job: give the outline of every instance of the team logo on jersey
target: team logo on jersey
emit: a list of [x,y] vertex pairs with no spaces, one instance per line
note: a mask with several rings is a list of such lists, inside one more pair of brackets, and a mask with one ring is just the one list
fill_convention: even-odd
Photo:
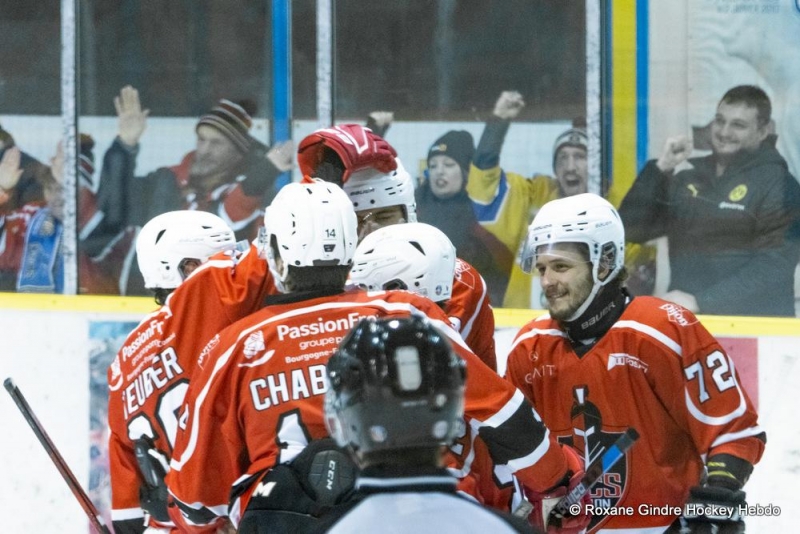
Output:
[[[589,388],[584,384],[573,389],[573,403],[571,411],[572,435],[558,437],[559,442],[573,447],[583,459],[587,470],[596,462],[601,461],[602,454],[616,442],[626,429],[612,429],[603,427],[602,414],[596,405],[589,401]],[[616,508],[627,487],[630,458],[627,454],[606,472],[592,489],[591,496],[594,506],[600,508]],[[586,531],[592,530],[611,516],[599,515],[593,518]]]
[[246,358],[250,359],[266,349],[262,331],[259,330],[250,334],[244,343],[243,352]]
[[665,303],[659,308],[666,311],[669,321],[679,324],[681,326],[689,326],[699,322],[697,318],[688,319],[683,313],[687,311],[682,307],[672,303]]
[[[747,186],[743,184],[740,184],[733,189],[729,194],[729,200],[733,202],[738,202],[742,200],[746,195],[748,191]],[[796,1],[800,1],[800,0],[796,0]]]
[[111,391],[115,391],[119,389],[122,384],[122,380],[121,365],[119,355],[117,354],[112,362],[110,366],[111,372],[111,378],[112,380],[109,384],[109,388]]
[[474,289],[476,285],[475,280],[473,275],[470,271],[468,265],[460,259],[457,258],[456,262],[456,266],[454,274],[454,278],[464,284],[468,286],[469,288]]
[[628,366],[633,368],[640,369],[647,373],[648,368],[648,364],[647,364],[637,357],[624,353],[610,353],[608,360],[607,369],[610,370],[615,367],[620,366]]
[[110,367],[111,367],[112,375],[112,379],[116,379],[121,373],[121,367],[119,358],[118,354],[114,359]]

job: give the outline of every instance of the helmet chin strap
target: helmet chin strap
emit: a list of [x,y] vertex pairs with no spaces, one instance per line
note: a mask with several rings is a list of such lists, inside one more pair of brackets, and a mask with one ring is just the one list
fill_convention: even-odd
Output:
[[576,320],[582,316],[592,303],[600,289],[601,288],[613,280],[617,275],[619,271],[618,268],[610,272],[606,278],[607,279],[601,281],[599,278],[599,267],[597,263],[592,266],[592,275],[594,283],[590,293],[582,304],[573,315],[568,318],[566,322],[571,322]]
[[595,282],[590,293],[579,308],[576,311],[573,315],[568,318],[566,322],[570,322],[575,321],[582,316],[582,315],[592,303],[601,287],[605,286],[604,282],[596,281]]

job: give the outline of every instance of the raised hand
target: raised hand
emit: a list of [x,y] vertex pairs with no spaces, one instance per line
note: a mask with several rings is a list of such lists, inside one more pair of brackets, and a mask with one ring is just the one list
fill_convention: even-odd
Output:
[[20,167],[21,153],[17,147],[12,147],[6,150],[0,163],[0,190],[7,191],[13,189],[18,183],[23,171]]
[[671,137],[666,140],[662,154],[656,163],[659,169],[663,172],[671,172],[680,164],[688,159],[692,151],[692,143],[690,139],[684,135]]
[[113,99],[118,119],[118,134],[121,141],[129,146],[136,146],[146,127],[147,118],[150,112],[149,109],[142,110],[139,98],[138,90],[129,85],[122,88],[119,95]]
[[55,155],[50,159],[50,163],[51,173],[55,180],[59,184],[63,183],[63,177],[64,155],[63,144],[59,141],[57,144],[56,151]]
[[393,121],[394,117],[394,113],[390,111],[374,111],[369,113],[369,117],[373,119],[376,125],[380,128],[388,128]]
[[294,144],[292,140],[286,140],[275,144],[271,147],[266,156],[273,164],[277,169],[283,172],[291,170],[295,152]]
[[503,91],[497,101],[494,108],[493,114],[498,117],[505,120],[510,120],[516,118],[525,106],[525,103],[521,94],[516,91]]

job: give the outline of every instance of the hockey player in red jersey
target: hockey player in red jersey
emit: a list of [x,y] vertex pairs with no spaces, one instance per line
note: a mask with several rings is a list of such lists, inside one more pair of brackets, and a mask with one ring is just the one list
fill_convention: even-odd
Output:
[[520,518],[486,509],[473,501],[457,494],[455,478],[444,469],[444,445],[451,443],[459,433],[463,415],[465,364],[454,352],[446,336],[420,317],[396,319],[366,319],[361,321],[342,342],[327,364],[329,383],[325,405],[326,426],[341,446],[345,447],[362,469],[358,479],[357,494],[349,506],[337,511],[341,516],[326,533],[387,532],[387,522],[391,522],[394,531],[411,533],[474,532],[498,533],[533,532],[529,524]]
[[[310,181],[309,176],[315,176],[343,187],[353,203],[358,217],[359,241],[376,229],[390,225],[417,221],[413,181],[391,145],[368,128],[355,124],[320,129],[309,135],[298,146],[298,164],[305,177],[303,181]],[[485,281],[474,267],[459,258],[453,283],[453,294],[447,303],[446,312],[468,345],[485,361],[495,361],[494,318]]]
[[[356,217],[349,199],[337,186],[324,182],[285,185],[265,212],[265,245],[270,270],[283,294],[266,299],[266,307],[224,330],[210,351],[205,365],[191,378],[167,483],[176,506],[170,508],[170,516],[188,531],[206,532],[228,515],[241,532],[254,532],[262,520],[274,522],[276,507],[295,506],[297,520],[324,513],[324,504],[335,504],[336,496],[317,501],[329,488],[316,470],[301,475],[294,485],[283,475],[273,478],[274,468],[300,459],[309,442],[327,437],[323,419],[323,399],[326,389],[325,364],[333,349],[362,317],[405,317],[424,314],[436,327],[446,332],[468,367],[466,411],[471,427],[484,438],[497,465],[543,492],[577,480],[566,457],[520,392],[479,361],[449,324],[447,317],[432,301],[406,291],[371,292],[343,290],[356,246]],[[339,485],[338,475],[324,471]]]
[[110,435],[109,442],[113,527],[118,534],[143,532],[146,526],[170,526],[166,508],[166,488],[163,477],[175,438],[177,426],[176,411],[181,404],[202,343],[197,338],[207,340],[216,332],[212,331],[204,337],[203,326],[218,331],[225,323],[210,316],[207,322],[199,321],[199,316],[184,312],[182,307],[165,305],[168,295],[181,285],[186,277],[217,253],[232,252],[236,245],[233,231],[216,215],[200,211],[174,211],[157,216],[144,225],[138,236],[136,245],[139,265],[146,287],[154,291],[156,300],[162,307],[144,318],[140,324],[128,337],[108,370]]
[[[350,282],[370,291],[404,289],[427,297],[445,310],[451,296],[456,265],[455,248],[445,234],[437,228],[423,223],[392,224],[378,229],[365,237],[358,245],[350,275]],[[485,446],[475,433],[465,428],[451,448],[459,474],[459,488],[485,504],[503,510],[509,510],[512,485],[500,489],[494,479],[492,463]],[[485,350],[467,343],[471,350],[492,369],[496,370],[494,343]],[[473,331],[482,331],[482,325],[474,325]],[[489,336],[475,337],[481,339]]]
[[[353,203],[358,219],[360,241],[377,229],[396,224],[417,222],[413,183],[410,175],[398,159],[396,169],[387,173],[371,168],[363,169],[352,173],[343,188]],[[457,257],[451,297],[445,303],[445,310],[451,321],[471,349],[492,368],[496,370],[496,360],[494,336],[494,319],[485,282],[478,271],[465,261]]]
[[[363,238],[359,243],[350,276],[352,282],[368,290],[405,289],[424,296],[437,303],[450,315],[450,303],[459,263],[454,246],[444,233],[435,227],[422,223],[411,222],[382,227]],[[494,322],[490,324],[474,323],[469,328],[470,335],[465,340],[470,349],[491,369],[496,370],[496,358],[493,336],[477,334],[494,331]],[[451,318],[452,327],[459,329],[462,325],[460,320]],[[483,314],[473,319],[486,319]]]
[[743,532],[744,525],[738,513],[716,517],[702,513],[716,507],[731,507],[736,513],[746,499],[742,488],[762,454],[767,439],[727,353],[691,312],[670,302],[651,297],[631,297],[625,287],[624,252],[625,234],[619,215],[609,203],[597,195],[583,194],[547,202],[531,223],[521,262],[524,271],[538,270],[550,313],[523,326],[511,347],[506,378],[523,391],[561,443],[572,445],[580,452],[587,468],[629,427],[642,436],[622,460],[613,467],[591,491],[596,510],[633,510],[629,514],[596,513],[589,532],[662,532],[672,524],[670,532]]

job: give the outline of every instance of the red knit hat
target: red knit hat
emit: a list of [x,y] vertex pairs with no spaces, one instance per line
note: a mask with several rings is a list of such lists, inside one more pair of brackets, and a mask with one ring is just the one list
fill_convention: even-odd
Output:
[[252,118],[243,107],[238,104],[228,100],[222,99],[206,114],[201,117],[196,127],[204,124],[215,128],[228,138],[242,153],[246,153],[249,149],[251,145],[251,139],[249,135],[249,131],[252,125]]

